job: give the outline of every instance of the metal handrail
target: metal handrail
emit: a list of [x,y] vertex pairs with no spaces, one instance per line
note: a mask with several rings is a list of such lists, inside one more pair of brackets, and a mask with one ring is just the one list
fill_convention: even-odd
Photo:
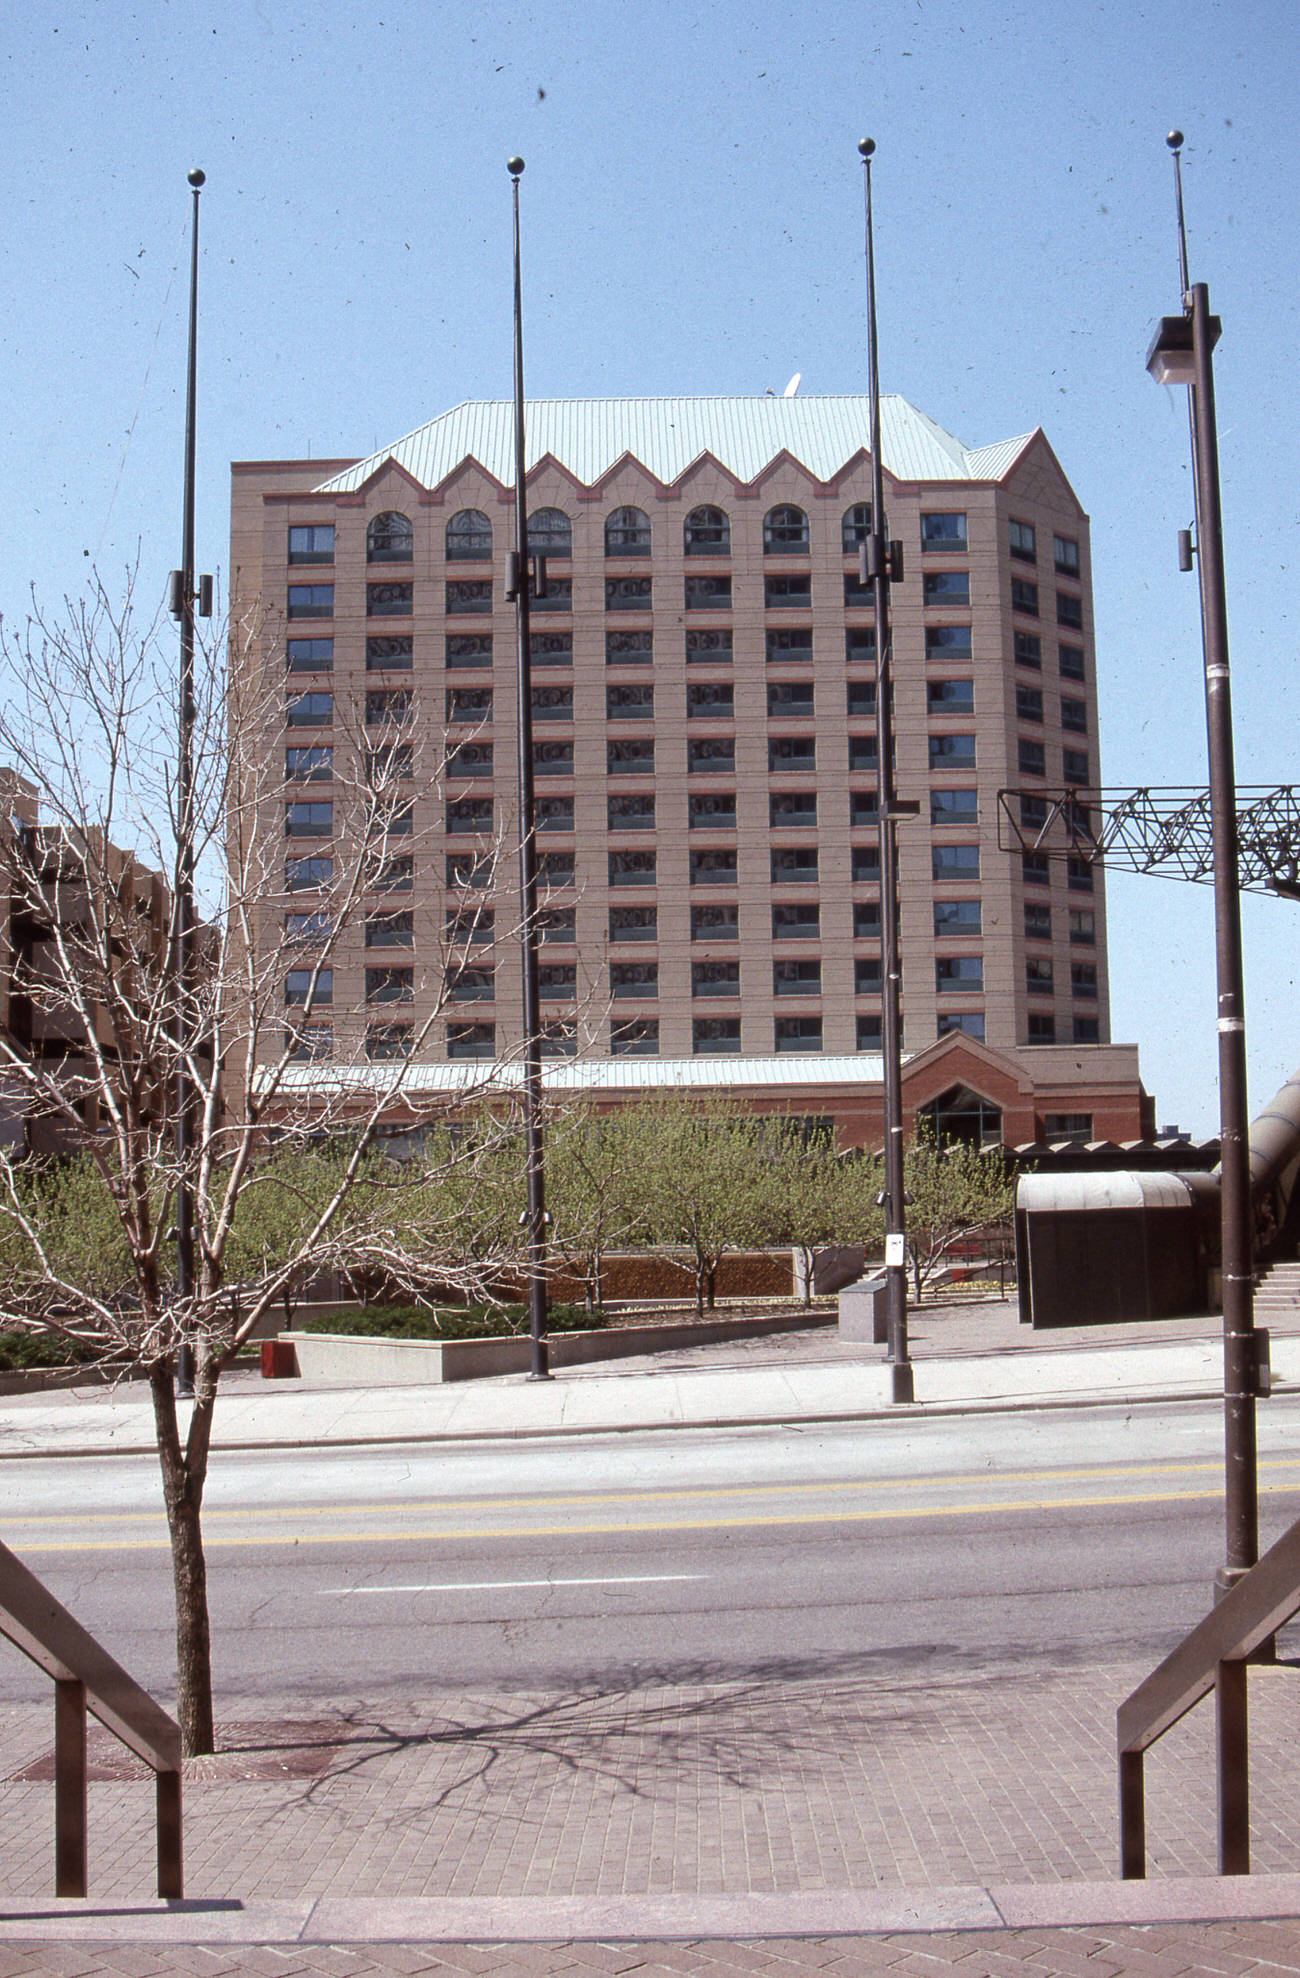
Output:
[[1249,1827],[1247,1661],[1300,1611],[1300,1519],[1220,1600],[1196,1628],[1121,1705],[1117,1714],[1121,1874],[1124,1879],[1144,1879],[1146,1871],[1143,1753],[1213,1689],[1215,1693],[1219,1874],[1249,1874]]
[[160,1898],[181,1899],[183,1888],[181,1776],[181,1733],[178,1725],[93,1638],[8,1548],[0,1543],[0,1631],[55,1682],[55,1776],[56,1896],[83,1897],[87,1894],[86,1855],[87,1805],[86,1719],[88,1711],[156,1773],[157,1888]]

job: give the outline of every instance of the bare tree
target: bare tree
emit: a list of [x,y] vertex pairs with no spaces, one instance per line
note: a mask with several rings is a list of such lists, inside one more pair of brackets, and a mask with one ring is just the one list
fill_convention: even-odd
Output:
[[[439,791],[446,763],[414,727],[410,695],[353,707],[333,696],[332,724],[288,752],[284,647],[267,626],[228,627],[229,665],[218,647],[202,653],[197,670],[193,805],[185,832],[177,816],[174,675],[152,625],[139,625],[130,581],[120,603],[98,582],[87,598],[0,632],[0,762],[6,765],[0,828],[0,881],[10,905],[4,936],[0,1177],[0,1324],[48,1332],[149,1379],[177,1596],[179,1714],[188,1753],[213,1749],[212,1674],[201,1516],[218,1380],[290,1289],[322,1271],[375,1264],[408,1286],[440,1279],[475,1295],[497,1267],[490,1247],[464,1241],[466,1177],[513,1128],[497,1065],[470,1066],[455,1092],[422,1071],[421,1054],[476,955],[494,891],[499,842],[490,829],[470,842],[471,885],[443,918],[411,884],[418,839],[413,800]],[[328,1149],[262,1253],[235,1238],[240,1202],[285,1184],[288,1151]],[[49,1163],[72,1165],[114,1233],[91,1269],[69,1232]],[[476,1135],[432,1132],[418,1178],[376,1157],[383,1135],[397,1129],[413,1137],[486,1097]],[[197,877],[195,964],[178,988],[176,879],[186,860]],[[189,1296],[178,1294],[174,1229],[182,1196],[193,1206],[194,1268]],[[364,921],[380,943],[369,983],[355,981],[346,934]],[[182,1343],[194,1352],[194,1402],[177,1406],[173,1373]],[[179,1105],[190,1107],[188,1145],[177,1151]]]

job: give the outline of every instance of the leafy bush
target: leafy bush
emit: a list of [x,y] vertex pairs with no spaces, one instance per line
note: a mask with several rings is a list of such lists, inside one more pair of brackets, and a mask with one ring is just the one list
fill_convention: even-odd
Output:
[[64,1367],[85,1362],[94,1357],[88,1350],[76,1348],[69,1342],[53,1334],[39,1335],[16,1331],[0,1331],[0,1372]]
[[[434,1309],[402,1305],[374,1305],[330,1310],[299,1322],[301,1330],[367,1337],[438,1341],[525,1335],[529,1328],[528,1309],[519,1303],[501,1307],[475,1306]],[[600,1323],[581,1306],[556,1304],[549,1308],[549,1329],[556,1333],[592,1329]]]

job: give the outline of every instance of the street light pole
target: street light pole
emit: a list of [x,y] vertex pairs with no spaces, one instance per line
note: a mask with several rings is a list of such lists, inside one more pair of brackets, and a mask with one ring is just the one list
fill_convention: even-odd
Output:
[[[179,626],[178,730],[174,928],[171,980],[175,1003],[173,1034],[176,1057],[174,1146],[177,1166],[176,1211],[176,1295],[183,1322],[195,1290],[194,1206],[190,1167],[193,1138],[195,1098],[188,1059],[194,1047],[194,765],[193,760],[195,617],[211,612],[211,577],[202,577],[198,593],[195,587],[195,535],[197,316],[199,201],[206,174],[196,167],[187,174],[192,193],[192,227],[188,338],[181,568],[171,574],[170,609]],[[194,1351],[191,1341],[183,1336],[176,1355],[176,1392],[184,1398],[194,1395]]]
[[530,1324],[530,1377],[549,1378],[546,1224],[539,1009],[537,867],[531,694],[530,575],[527,522],[519,180],[526,165],[517,155],[507,160],[513,195],[513,252],[515,543],[510,559],[506,591],[515,603],[517,662],[518,819],[523,1036],[523,1104],[527,1194],[526,1221],[526,1269]]
[[[1210,314],[1207,285],[1189,284],[1180,169],[1181,131],[1166,139],[1174,157],[1184,314],[1164,319],[1148,353],[1147,368],[1159,382],[1185,384],[1189,388],[1205,683],[1215,915],[1221,1158],[1221,1251],[1224,1354],[1225,1456],[1225,1560],[1216,1577],[1216,1591],[1226,1592],[1259,1559],[1255,1400],[1259,1390],[1259,1339],[1254,1326],[1252,1216],[1235,778],[1222,520],[1212,355],[1220,333],[1220,322]],[[1183,569],[1192,567],[1185,537],[1180,558]]]
[[902,545],[886,540],[874,258],[871,161],[876,144],[866,137],[857,146],[864,163],[868,354],[871,433],[872,503],[869,531],[861,547],[861,578],[872,585],[876,641],[876,698],[877,782],[882,943],[882,1020],[885,1262],[888,1359],[895,1403],[914,1400],[913,1370],[909,1355],[906,1300],[904,1159],[902,1113],[901,954],[896,823],[900,810],[894,787],[892,680],[892,653],[889,614],[889,583],[901,577]]

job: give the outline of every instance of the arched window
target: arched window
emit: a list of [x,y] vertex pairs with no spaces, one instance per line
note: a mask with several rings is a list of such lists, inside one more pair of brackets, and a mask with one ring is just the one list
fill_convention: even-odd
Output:
[[605,556],[648,556],[651,552],[651,529],[649,519],[645,512],[634,506],[623,506],[612,511],[605,521]]
[[572,556],[571,522],[567,515],[555,508],[541,508],[528,515],[528,548],[531,553],[563,557]]
[[809,549],[809,526],[807,514],[799,507],[792,505],[779,505],[768,512],[763,524],[763,544],[765,553],[786,554],[806,554]]
[[870,503],[856,503],[845,511],[842,520],[842,546],[845,554],[856,555],[860,547],[868,538],[871,528],[872,509]]
[[705,505],[694,508],[686,517],[684,528],[684,546],[686,555],[728,555],[731,547],[729,517],[717,506]]
[[445,538],[447,560],[489,560],[492,554],[492,526],[487,516],[476,509],[465,509],[454,514],[447,523]]
[[413,558],[413,529],[408,517],[395,512],[384,512],[372,518],[367,529],[367,563],[410,562]]
[[957,1085],[942,1094],[929,1104],[917,1109],[918,1122],[926,1122],[938,1147],[959,1143],[979,1148],[1002,1141],[1002,1112],[992,1101],[962,1085]]

